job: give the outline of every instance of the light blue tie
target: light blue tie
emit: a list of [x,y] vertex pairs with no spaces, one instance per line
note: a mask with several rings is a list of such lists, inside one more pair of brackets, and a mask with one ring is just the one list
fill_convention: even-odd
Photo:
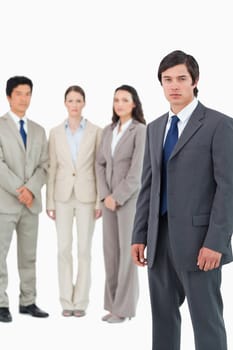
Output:
[[178,129],[177,124],[179,120],[179,119],[176,115],[172,117],[172,118],[170,127],[168,131],[164,145],[163,151],[162,172],[162,178],[161,193],[160,214],[163,215],[167,212],[167,163],[174,148],[178,140]]
[[20,130],[19,130],[25,147],[26,148],[27,135],[24,128],[24,120],[20,120],[19,123],[20,121]]

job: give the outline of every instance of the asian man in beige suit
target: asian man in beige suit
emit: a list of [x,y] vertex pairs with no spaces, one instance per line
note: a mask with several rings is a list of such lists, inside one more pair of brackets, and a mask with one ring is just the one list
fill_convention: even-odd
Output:
[[[65,103],[68,113],[68,118],[61,124],[51,130],[49,140],[49,171],[47,191],[47,212],[50,218],[55,220],[57,232],[58,252],[58,269],[60,300],[63,316],[73,316],[80,317],[85,315],[89,300],[89,294],[91,279],[91,246],[93,233],[96,219],[101,216],[97,194],[95,168],[95,161],[97,149],[100,142],[101,134],[101,129],[81,116],[82,110],[85,105],[85,94],[82,88],[76,85],[68,88],[65,93]],[[76,281],[73,282],[73,260],[72,255],[73,225],[74,218],[76,219],[77,239],[77,250],[78,272],[76,277]]]
[[43,128],[26,117],[26,111],[30,103],[33,85],[30,79],[19,76],[10,78],[7,82],[6,93],[10,106],[10,110],[7,114],[0,118],[0,176],[1,180],[0,189],[0,322],[9,322],[13,320],[9,308],[9,301],[6,291],[8,283],[8,277],[6,261],[14,229],[17,234],[18,267],[20,282],[19,313],[29,314],[35,317],[46,317],[49,315],[37,307],[35,303],[36,293],[36,253],[38,222],[38,215],[41,211],[41,188],[45,182],[47,169],[47,144],[45,132]]

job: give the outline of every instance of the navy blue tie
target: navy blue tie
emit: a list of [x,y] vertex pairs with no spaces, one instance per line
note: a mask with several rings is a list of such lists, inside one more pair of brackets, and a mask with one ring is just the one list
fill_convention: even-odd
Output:
[[163,215],[167,212],[167,163],[174,148],[178,140],[178,129],[177,124],[179,120],[178,116],[173,116],[171,120],[171,124],[166,137],[163,150],[162,171],[162,180],[161,193],[160,214]]
[[19,123],[20,121],[20,132],[25,148],[26,148],[27,135],[24,128],[24,120],[20,120]]

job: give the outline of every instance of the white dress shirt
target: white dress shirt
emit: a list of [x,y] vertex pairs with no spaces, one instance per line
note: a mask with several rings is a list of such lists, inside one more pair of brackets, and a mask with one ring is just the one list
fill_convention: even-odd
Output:
[[[191,116],[191,115],[197,106],[198,102],[198,101],[195,97],[191,103],[190,103],[177,114],[176,114],[179,119],[179,122],[177,123],[178,131],[178,138],[181,135]],[[175,115],[170,109],[169,114],[164,136],[164,143],[169,129],[170,127],[172,117]]]
[[[120,126],[120,122],[119,121],[113,131],[113,134],[111,146],[111,153],[113,157],[114,153],[117,144],[125,132],[126,130],[132,122],[132,118],[129,119],[129,120]],[[119,130],[120,127],[120,132]]]
[[21,118],[11,111],[8,112],[8,113],[11,117],[13,121],[14,121],[16,125],[18,130],[20,130],[20,120],[23,120],[24,122],[23,126],[26,133],[27,133],[27,118],[25,114],[25,116]]

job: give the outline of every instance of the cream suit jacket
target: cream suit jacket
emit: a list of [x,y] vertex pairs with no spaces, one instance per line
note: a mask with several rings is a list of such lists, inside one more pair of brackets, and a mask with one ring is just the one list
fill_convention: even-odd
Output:
[[20,133],[10,115],[8,113],[0,118],[0,213],[19,213],[23,205],[18,200],[18,194],[16,190],[23,185],[29,189],[33,194],[34,196],[33,206],[29,209],[32,213],[37,214],[42,210],[41,197],[41,188],[46,181],[47,171],[47,162],[48,160],[46,135],[44,129],[39,125],[28,119],[27,126],[27,144],[26,151],[20,134]]
[[102,140],[97,157],[96,167],[97,171],[99,192],[100,194],[100,200],[103,201],[108,195],[112,194],[112,197],[116,200],[118,204],[122,206],[132,197],[137,195],[140,187],[140,183],[144,150],[145,143],[146,129],[145,125],[134,120],[127,129],[117,144],[115,150],[114,155],[112,158],[111,150],[111,146],[113,134],[113,130],[116,125],[111,124],[106,127],[103,132]]
[[96,202],[96,209],[99,208],[99,202],[97,194],[95,167],[96,152],[100,142],[102,130],[97,126],[88,121],[87,121],[78,152],[76,164],[74,165],[68,143],[65,128],[65,120],[63,123],[51,130],[49,140],[49,165],[47,191],[47,210],[55,210],[55,201],[66,202],[70,197],[73,190],[77,199],[81,202],[87,203]]

